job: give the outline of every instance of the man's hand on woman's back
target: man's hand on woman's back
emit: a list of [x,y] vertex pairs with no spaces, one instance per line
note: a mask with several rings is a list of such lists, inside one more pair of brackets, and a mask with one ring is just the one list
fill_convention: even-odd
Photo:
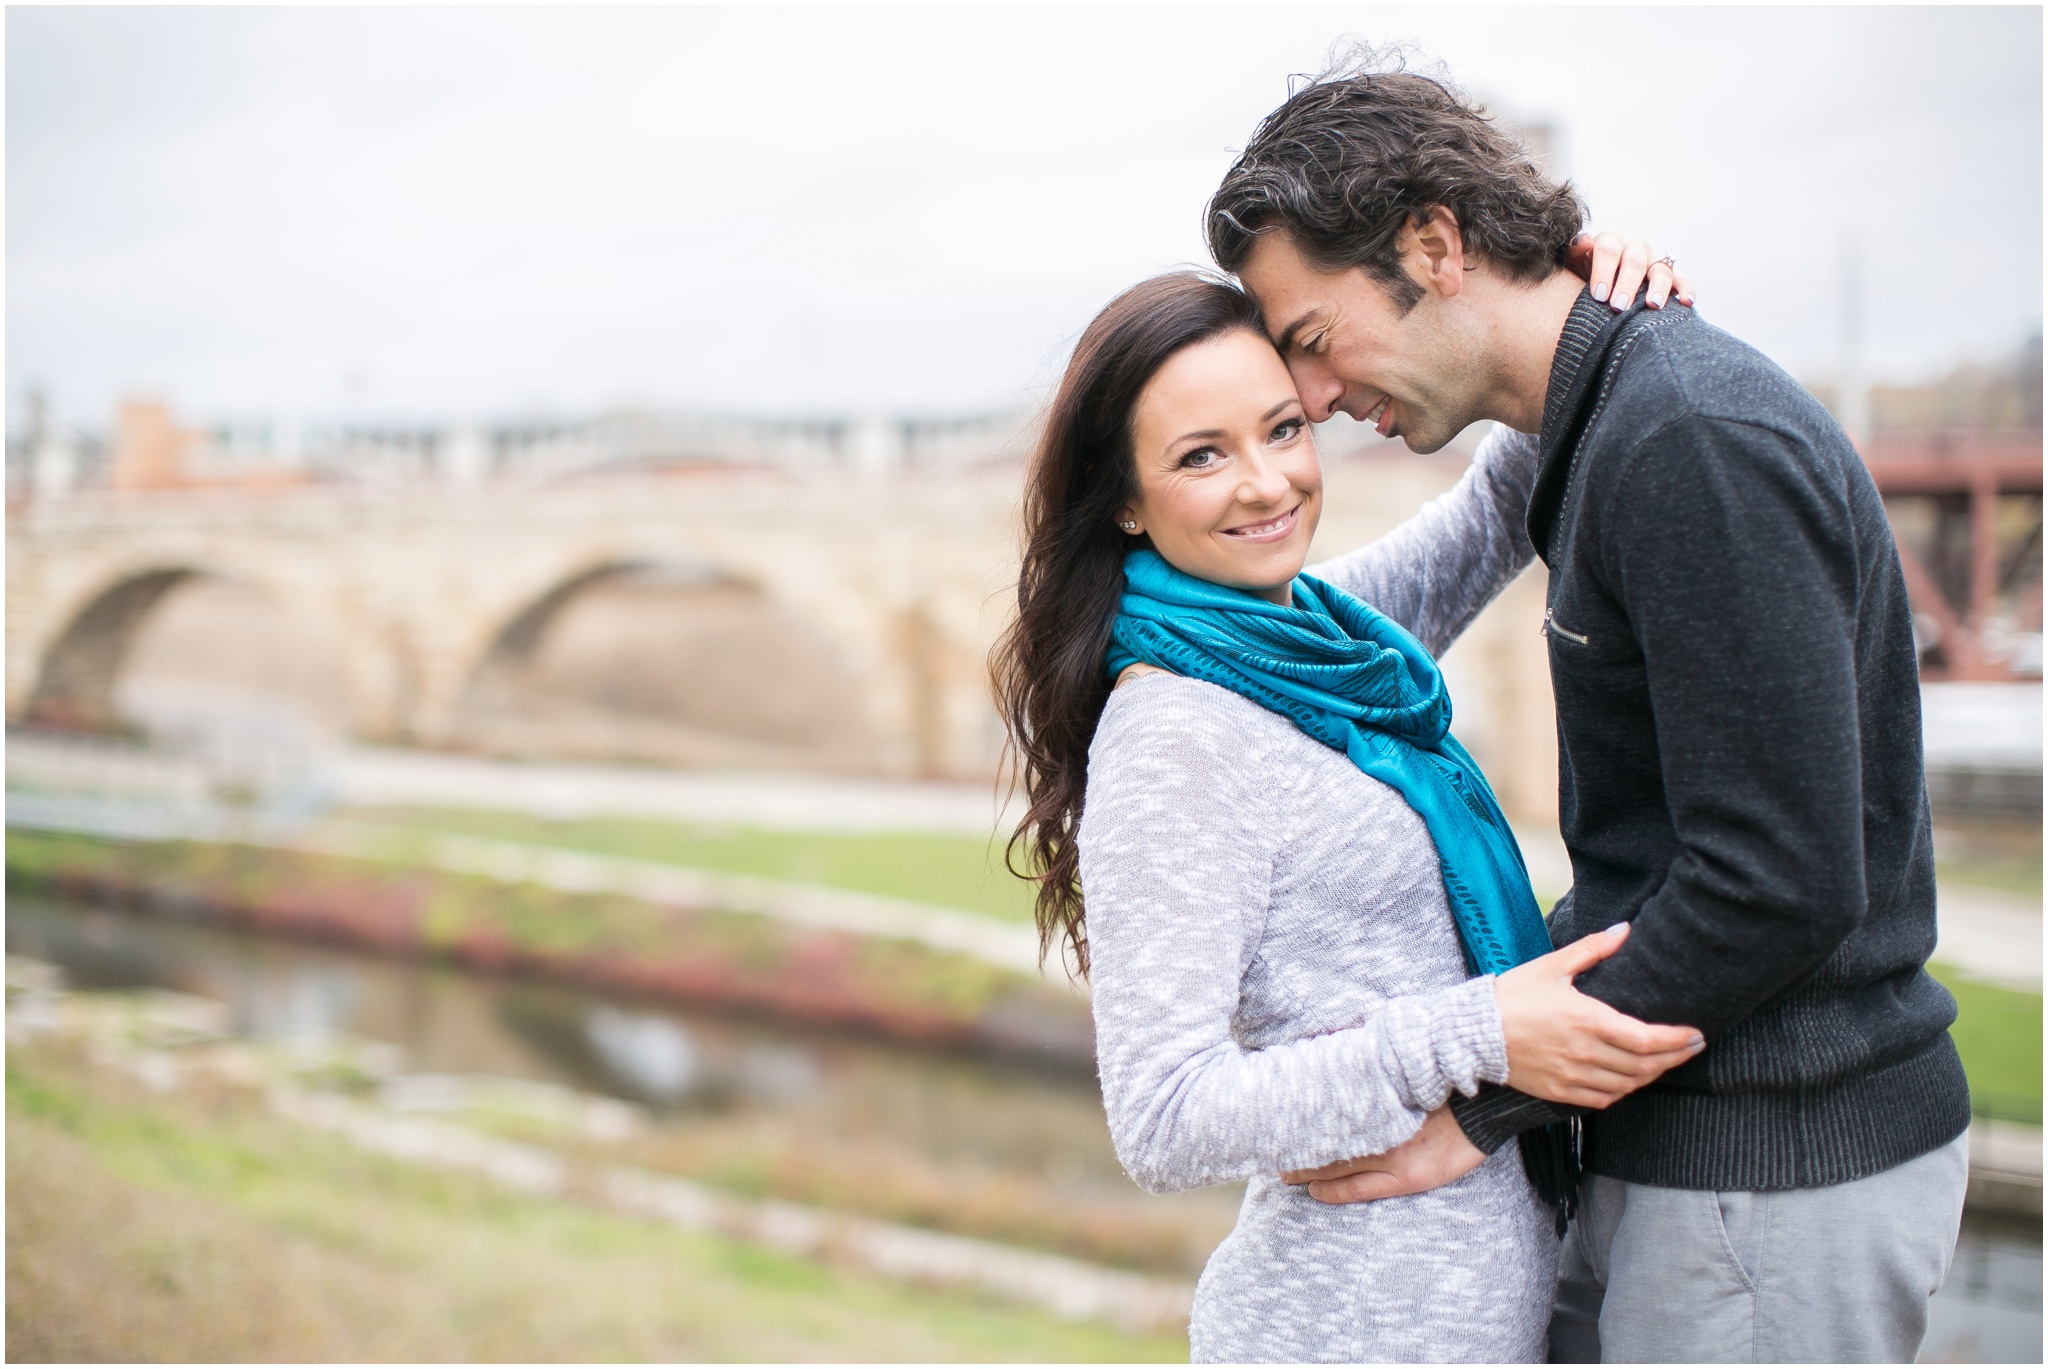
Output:
[[1429,1191],[1461,1178],[1484,1162],[1486,1156],[1467,1139],[1448,1107],[1429,1112],[1417,1133],[1398,1146],[1382,1154],[1341,1161],[1317,1169],[1282,1173],[1283,1182],[1306,1187],[1311,1196],[1328,1204],[1349,1204]]

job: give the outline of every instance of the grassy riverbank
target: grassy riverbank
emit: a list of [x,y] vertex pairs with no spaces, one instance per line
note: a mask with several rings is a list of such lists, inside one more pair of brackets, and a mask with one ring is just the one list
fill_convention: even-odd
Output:
[[970,911],[1009,921],[1030,922],[1034,887],[1005,870],[1000,842],[993,838],[915,834],[799,833],[704,826],[662,820],[596,816],[553,821],[515,812],[442,808],[357,809],[348,816],[397,826],[665,862],[726,873],[751,875],[875,894]]
[[7,1351],[13,1361],[415,1360],[420,1361],[814,1360],[1185,1360],[1185,1342],[1068,1323],[965,1296],[906,1288],[748,1244],[676,1231],[370,1156],[270,1116],[245,1097],[153,1094],[54,1048],[10,1049],[8,1074]]
[[221,842],[181,841],[131,842],[14,830],[6,843],[8,885],[218,919],[224,924],[458,964],[864,1032],[925,1045],[1008,1050],[1076,1068],[1092,1060],[1092,1033],[1082,1000],[1029,974],[909,941],[819,929],[723,908],[655,903],[622,894],[584,893],[400,863]]

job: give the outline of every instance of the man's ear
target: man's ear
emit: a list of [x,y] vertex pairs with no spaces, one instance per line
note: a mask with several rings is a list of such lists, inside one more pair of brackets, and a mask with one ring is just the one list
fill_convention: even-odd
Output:
[[1460,294],[1468,266],[1463,247],[1462,231],[1455,214],[1444,205],[1430,207],[1425,216],[1411,218],[1403,232],[1400,247],[1411,276],[1427,290],[1446,299]]

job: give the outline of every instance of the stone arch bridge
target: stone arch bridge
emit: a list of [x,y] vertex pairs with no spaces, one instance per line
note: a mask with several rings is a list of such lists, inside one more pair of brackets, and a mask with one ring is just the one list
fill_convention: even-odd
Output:
[[1005,621],[1014,568],[1018,471],[1002,466],[953,474],[791,474],[731,470],[510,492],[371,494],[314,488],[267,492],[192,490],[136,495],[95,494],[20,506],[8,514],[6,692],[9,721],[105,727],[125,655],[151,614],[183,582],[206,576],[253,588],[336,649],[352,734],[367,740],[432,745],[462,743],[464,698],[490,666],[531,650],[552,619],[583,591],[621,574],[653,569],[756,593],[776,623],[814,637],[852,686],[816,701],[873,737],[873,767],[890,774],[988,775],[1001,737],[986,686],[985,653]]

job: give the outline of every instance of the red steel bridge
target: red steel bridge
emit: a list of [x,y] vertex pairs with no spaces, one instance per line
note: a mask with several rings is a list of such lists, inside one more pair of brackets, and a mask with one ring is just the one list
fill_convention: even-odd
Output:
[[1915,612],[1923,679],[2001,681],[2041,678],[2039,643],[2043,612],[2042,547],[2043,442],[2040,431],[1885,434],[1868,441],[1862,453],[1890,512]]

